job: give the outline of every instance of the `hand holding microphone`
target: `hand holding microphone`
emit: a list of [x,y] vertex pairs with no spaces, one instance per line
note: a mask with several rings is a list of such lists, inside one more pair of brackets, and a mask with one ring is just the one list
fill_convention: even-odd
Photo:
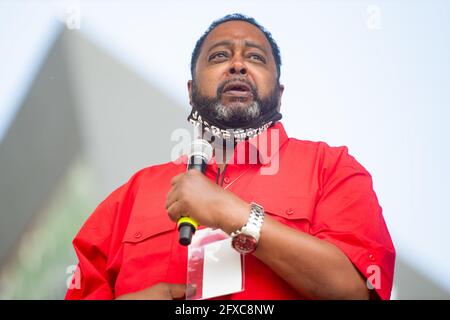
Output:
[[[206,140],[202,139],[198,139],[193,141],[191,145],[191,149],[188,161],[188,166],[187,170],[196,170],[204,174],[205,172],[207,163],[209,162],[212,156],[213,151],[212,147]],[[184,216],[178,219],[179,241],[180,244],[186,246],[191,243],[192,237],[198,227],[198,223],[192,218],[187,216]]]
[[186,246],[190,244],[193,236],[199,224],[214,229],[218,228],[230,234],[244,225],[248,219],[250,211],[250,207],[248,203],[229,190],[226,190],[204,176],[206,166],[212,156],[212,147],[206,140],[197,140],[192,143],[191,150],[188,161],[188,171],[172,178],[171,182],[172,186],[167,195],[166,202],[166,208],[170,219],[178,224],[179,236],[179,240],[180,244]]

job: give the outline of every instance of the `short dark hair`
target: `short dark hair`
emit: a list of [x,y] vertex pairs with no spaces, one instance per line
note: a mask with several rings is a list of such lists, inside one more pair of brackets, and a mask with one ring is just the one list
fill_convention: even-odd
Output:
[[208,29],[204,33],[197,41],[191,57],[191,73],[192,79],[194,79],[195,69],[202,45],[209,33],[213,30],[219,25],[226,22],[231,21],[243,21],[251,24],[257,27],[265,36],[271,46],[273,56],[275,61],[277,72],[277,78],[279,81],[280,75],[281,59],[279,47],[273,38],[270,32],[258,23],[254,18],[238,13],[234,13],[225,16],[212,22]]

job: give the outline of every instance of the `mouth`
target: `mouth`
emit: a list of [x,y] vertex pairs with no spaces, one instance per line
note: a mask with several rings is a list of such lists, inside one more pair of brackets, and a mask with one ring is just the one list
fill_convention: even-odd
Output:
[[246,97],[250,97],[254,95],[253,94],[250,86],[244,82],[240,81],[234,81],[225,85],[222,92],[224,95],[238,97],[242,98]]

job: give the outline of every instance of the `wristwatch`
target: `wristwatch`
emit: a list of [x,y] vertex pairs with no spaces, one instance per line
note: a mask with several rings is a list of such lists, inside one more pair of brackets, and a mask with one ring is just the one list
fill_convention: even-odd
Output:
[[264,211],[263,207],[251,201],[251,212],[247,222],[241,229],[231,233],[232,241],[232,247],[240,253],[243,254],[247,254],[255,251],[259,241],[261,229],[264,219]]

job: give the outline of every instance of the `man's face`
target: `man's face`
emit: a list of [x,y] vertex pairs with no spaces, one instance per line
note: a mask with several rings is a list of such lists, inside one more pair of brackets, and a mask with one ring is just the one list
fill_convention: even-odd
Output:
[[283,86],[278,84],[276,66],[270,44],[263,33],[256,27],[249,23],[241,21],[231,21],[221,24],[211,31],[203,43],[197,62],[193,81],[189,81],[188,85],[191,104],[211,117],[220,120],[227,125],[244,125],[259,117],[263,113],[274,108],[279,109]]

